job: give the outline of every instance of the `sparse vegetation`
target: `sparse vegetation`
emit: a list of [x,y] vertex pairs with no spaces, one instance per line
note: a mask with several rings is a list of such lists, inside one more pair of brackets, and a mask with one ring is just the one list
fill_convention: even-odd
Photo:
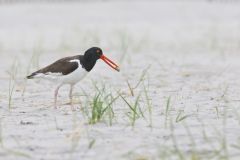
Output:
[[179,111],[176,118],[175,122],[177,123],[182,121],[190,116],[191,115],[183,115],[183,111]]
[[140,113],[141,111],[139,107],[139,103],[140,93],[135,100],[134,104],[130,104],[126,99],[127,98],[124,98],[120,93],[119,95],[127,105],[129,107],[130,111],[128,113],[127,111],[127,116],[129,117],[131,125],[134,126],[136,121],[136,119],[140,117]]
[[12,107],[12,98],[13,96],[16,83],[16,78],[18,70],[18,65],[17,61],[14,61],[14,62],[11,67],[9,71],[8,72],[9,77],[8,90],[8,110],[10,111]]
[[167,100],[165,112],[165,128],[167,128],[167,123],[168,125],[167,121],[168,123],[168,119],[170,108],[171,97],[169,96]]
[[108,117],[108,123],[111,127],[112,123],[112,121],[114,117],[113,104],[119,97],[119,96],[114,97],[111,93],[106,93],[106,89],[104,85],[100,90],[95,84],[96,91],[96,95],[94,96],[92,101],[91,102],[91,115],[89,118],[89,122],[90,124],[94,124],[101,121],[105,118]]

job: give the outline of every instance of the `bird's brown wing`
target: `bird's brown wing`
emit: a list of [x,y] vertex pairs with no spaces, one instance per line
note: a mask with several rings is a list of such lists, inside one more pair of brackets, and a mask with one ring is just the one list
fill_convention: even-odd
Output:
[[66,75],[72,72],[78,68],[78,64],[77,61],[75,63],[74,61],[70,62],[71,60],[79,60],[80,63],[80,55],[76,55],[78,56],[67,57],[60,59],[53,63],[37,71],[32,73],[31,75],[27,76],[28,79],[32,78],[36,75],[40,73],[45,74],[57,74]]

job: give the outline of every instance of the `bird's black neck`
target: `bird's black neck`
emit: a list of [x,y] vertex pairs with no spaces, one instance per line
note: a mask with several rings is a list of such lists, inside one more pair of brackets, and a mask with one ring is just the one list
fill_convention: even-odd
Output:
[[96,63],[97,59],[91,58],[93,57],[89,57],[82,55],[80,57],[80,62],[82,66],[86,71],[90,72]]

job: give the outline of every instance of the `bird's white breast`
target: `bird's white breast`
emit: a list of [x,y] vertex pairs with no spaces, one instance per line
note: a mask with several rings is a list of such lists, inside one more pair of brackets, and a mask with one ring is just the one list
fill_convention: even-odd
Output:
[[75,59],[68,62],[73,63],[78,63],[78,68],[72,72],[66,75],[63,75],[58,78],[58,81],[60,81],[60,83],[66,84],[64,83],[74,84],[78,82],[84,78],[88,72],[83,68],[82,67],[80,63],[80,60],[79,59]]
[[78,82],[84,78],[88,72],[83,68],[80,66],[76,69],[76,70],[72,72],[67,75],[60,76],[58,80],[59,81],[64,84],[66,83],[73,84],[77,83]]

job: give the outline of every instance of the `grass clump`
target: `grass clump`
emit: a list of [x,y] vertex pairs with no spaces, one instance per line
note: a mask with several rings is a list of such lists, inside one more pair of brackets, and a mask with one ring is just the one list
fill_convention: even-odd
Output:
[[104,86],[102,89],[97,88],[98,93],[94,96],[92,101],[91,104],[91,113],[89,117],[89,124],[96,124],[96,123],[101,121],[107,118],[108,119],[108,123],[111,127],[112,123],[112,121],[114,117],[113,104],[118,98],[119,96],[114,97],[112,94],[113,93],[106,94],[106,91]]
[[100,121],[102,118],[104,114],[106,108],[104,108],[103,104],[103,100],[101,98],[99,93],[98,95],[93,98],[92,113],[89,123],[92,124],[94,124]]
[[139,102],[141,94],[138,95],[135,100],[133,104],[132,104],[125,99],[127,98],[124,98],[120,93],[119,95],[127,105],[128,106],[130,110],[127,114],[127,116],[128,116],[130,120],[131,126],[134,126],[136,121],[136,119],[137,119],[142,116],[143,118],[144,116],[144,115],[139,105]]

